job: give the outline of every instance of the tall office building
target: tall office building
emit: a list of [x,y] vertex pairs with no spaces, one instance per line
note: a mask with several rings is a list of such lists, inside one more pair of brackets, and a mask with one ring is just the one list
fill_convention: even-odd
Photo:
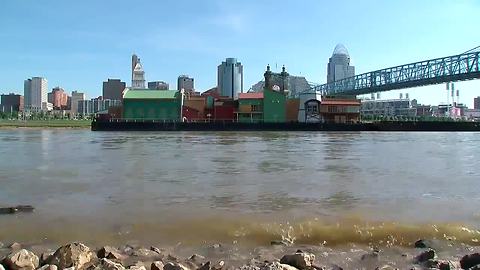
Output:
[[53,88],[51,93],[48,93],[48,102],[52,104],[54,109],[67,109],[68,96],[65,92],[63,88],[59,87],[54,87],[56,88]]
[[131,88],[134,89],[145,89],[145,73],[143,69],[143,67],[140,60],[137,55],[134,54],[132,57],[132,81]]
[[148,82],[148,89],[153,90],[169,90],[169,84],[163,81],[154,81],[152,82]]
[[73,91],[71,97],[71,111],[74,115],[75,114],[78,112],[78,108],[79,102],[80,101],[86,100],[86,96],[85,93],[81,93],[76,91]]
[[474,97],[474,109],[476,110],[480,110],[480,97],[476,97],[475,99]]
[[0,104],[0,111],[2,112],[9,113],[23,111],[24,107],[24,97],[21,95],[11,93],[7,95],[3,94],[1,95]]
[[335,48],[331,58],[329,60],[328,66],[327,83],[329,83],[340,80],[346,78],[355,76],[355,70],[354,66],[350,66],[350,57],[348,52],[344,45],[338,44]]
[[194,78],[192,78],[186,75],[182,75],[178,77],[177,84],[177,89],[179,92],[182,88],[186,93],[190,93],[194,92]]
[[48,83],[46,79],[41,77],[34,77],[24,81],[24,105],[25,111],[38,111],[47,110],[48,97],[47,93]]
[[103,82],[103,97],[104,99],[117,100],[121,100],[123,91],[124,91],[126,87],[126,83],[121,81],[120,79],[109,79],[105,82]]
[[218,66],[218,71],[217,78],[218,82],[217,87],[219,92],[221,96],[227,96],[233,98],[238,98],[238,94],[243,92],[243,67],[241,63],[237,62],[237,58],[227,58],[222,64]]

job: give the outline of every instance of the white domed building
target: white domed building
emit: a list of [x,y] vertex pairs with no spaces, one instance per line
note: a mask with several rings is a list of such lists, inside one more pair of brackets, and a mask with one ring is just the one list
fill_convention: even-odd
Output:
[[338,44],[335,48],[333,52],[332,56],[329,60],[327,71],[328,69],[327,78],[327,83],[342,80],[342,79],[355,76],[355,70],[354,66],[350,66],[350,57],[348,51],[344,45]]

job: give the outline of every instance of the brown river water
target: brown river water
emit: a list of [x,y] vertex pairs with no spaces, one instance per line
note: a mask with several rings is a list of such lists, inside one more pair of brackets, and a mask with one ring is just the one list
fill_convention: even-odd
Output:
[[59,244],[78,239],[91,245],[118,244],[133,241],[192,247],[216,243],[228,243],[246,247],[269,245],[272,240],[287,240],[299,245],[323,245],[330,247],[358,244],[405,247],[420,238],[436,238],[475,246],[480,244],[480,210],[480,133],[377,133],[266,132],[92,132],[88,130],[47,130],[14,129],[0,131],[0,207],[21,204],[31,204],[37,209],[32,214],[0,215],[0,241]]

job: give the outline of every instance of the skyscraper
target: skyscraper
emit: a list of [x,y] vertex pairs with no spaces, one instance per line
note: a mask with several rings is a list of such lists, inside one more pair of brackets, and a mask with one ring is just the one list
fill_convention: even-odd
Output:
[[243,92],[243,67],[241,63],[237,62],[237,58],[227,58],[222,64],[218,66],[218,71],[217,78],[218,82],[217,87],[219,92],[221,96],[227,96],[233,98],[238,98],[238,94]]
[[145,73],[143,69],[143,67],[140,60],[136,54],[132,55],[132,83],[131,85],[132,89],[145,89]]
[[36,111],[47,110],[47,93],[48,83],[46,79],[41,77],[34,77],[24,81],[24,103],[25,111]]
[[474,99],[474,109],[476,110],[480,110],[480,96],[475,98]]
[[340,80],[346,78],[355,76],[355,70],[354,66],[350,66],[350,57],[348,52],[344,45],[338,44],[335,48],[331,58],[329,60],[328,66],[327,83],[329,83]]
[[71,113],[76,114],[78,113],[78,109],[79,101],[81,101],[86,100],[86,96],[85,93],[81,93],[76,91],[73,91],[71,97]]
[[178,77],[177,85],[177,89],[179,92],[182,88],[186,93],[190,92],[190,93],[194,92],[194,78],[192,78],[186,75],[182,75]]
[[103,82],[103,97],[104,99],[117,100],[121,100],[123,91],[124,91],[126,87],[126,83],[121,81],[120,79],[109,79],[105,82]]

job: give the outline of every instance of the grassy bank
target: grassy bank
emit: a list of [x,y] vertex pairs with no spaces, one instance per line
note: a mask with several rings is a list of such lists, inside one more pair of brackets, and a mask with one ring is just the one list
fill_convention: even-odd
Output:
[[29,120],[25,121],[15,120],[0,120],[0,128],[17,128],[21,127],[42,128],[90,128],[91,120],[78,120],[56,119],[50,120]]

